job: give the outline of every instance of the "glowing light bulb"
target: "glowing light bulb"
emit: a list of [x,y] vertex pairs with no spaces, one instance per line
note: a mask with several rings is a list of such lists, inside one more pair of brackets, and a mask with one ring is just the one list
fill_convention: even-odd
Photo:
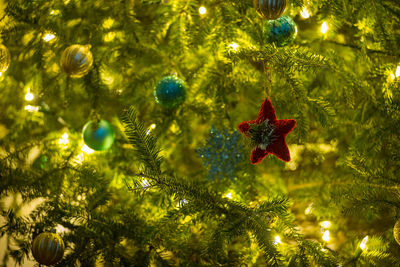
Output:
[[104,20],[103,24],[103,28],[108,29],[110,29],[113,25],[114,23],[114,19],[110,18],[108,18]]
[[69,137],[68,133],[64,133],[60,139],[59,138],[58,142],[60,145],[64,145],[64,148],[66,148],[66,146],[69,142]]
[[331,222],[329,221],[324,221],[320,223],[321,226],[326,229],[329,228],[330,228],[331,224]]
[[146,133],[147,135],[151,134],[149,133],[156,128],[156,124],[151,124],[147,130]]
[[305,19],[309,18],[310,16],[310,15],[306,7],[303,7],[303,8],[300,13],[301,16]]
[[322,238],[325,242],[329,242],[330,240],[330,235],[329,230],[326,230],[323,235]]
[[105,35],[104,36],[104,41],[106,42],[110,42],[115,39],[115,35],[116,36],[115,32],[109,32]]
[[39,107],[38,106],[34,106],[28,105],[23,108],[29,112],[35,112],[39,111]]
[[368,240],[369,237],[367,236],[366,235],[360,244],[359,247],[363,250],[367,249],[366,248],[366,244]]
[[225,195],[225,196],[230,199],[232,199],[232,193],[230,192]]
[[305,210],[305,215],[308,215],[312,213],[313,209],[313,203],[311,203]]
[[145,189],[149,187],[150,185],[147,180],[148,179],[143,179],[142,181],[142,185],[143,189]]
[[206,13],[207,11],[205,7],[203,6],[202,5],[199,9],[200,16],[201,15],[207,14]]
[[392,81],[396,78],[395,75],[396,74],[391,73],[390,76]]
[[327,23],[328,22],[323,22],[323,23],[320,30],[322,34],[326,34],[329,29],[329,27]]
[[80,195],[78,195],[77,199],[78,201],[82,200],[82,196]]
[[398,66],[396,70],[395,75],[396,78],[400,76],[400,66]]
[[274,239],[273,244],[276,245],[282,243],[281,240],[280,236],[278,235],[276,235]]
[[227,46],[235,51],[237,51],[239,46],[237,43],[234,42],[230,44]]
[[53,40],[53,38],[54,40],[56,36],[52,33],[47,33],[43,36],[43,40],[47,42],[49,42]]
[[25,96],[25,100],[28,101],[32,101],[34,99],[34,95],[28,90],[27,94]]
[[85,144],[84,144],[81,149],[82,151],[89,155],[90,154],[94,153],[94,150],[89,147]]

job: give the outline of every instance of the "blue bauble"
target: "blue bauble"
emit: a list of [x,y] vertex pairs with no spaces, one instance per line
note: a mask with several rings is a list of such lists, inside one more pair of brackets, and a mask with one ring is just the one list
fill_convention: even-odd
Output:
[[97,124],[93,121],[88,122],[83,129],[83,137],[85,144],[89,147],[94,150],[100,151],[105,150],[111,147],[114,141],[115,136],[114,135],[114,131],[110,123],[104,120],[102,120]]
[[185,84],[184,81],[174,76],[166,76],[161,79],[156,85],[154,90],[154,94],[156,102],[166,108],[173,108],[178,106],[185,100],[186,94]]
[[275,43],[276,46],[284,46],[293,42],[297,35],[297,28],[295,23],[291,17],[285,15],[280,18],[275,20],[271,20],[266,23],[265,28],[264,35],[266,39],[269,43]]

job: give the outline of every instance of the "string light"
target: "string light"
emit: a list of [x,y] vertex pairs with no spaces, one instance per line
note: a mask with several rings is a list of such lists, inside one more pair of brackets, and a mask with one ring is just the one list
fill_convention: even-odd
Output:
[[106,42],[110,42],[115,39],[115,34],[116,36],[115,32],[109,32],[105,35],[104,36],[104,41]]
[[151,124],[147,130],[146,133],[147,135],[151,134],[149,133],[156,128],[156,124]]
[[395,76],[396,78],[400,76],[400,66],[397,66],[396,73],[395,71]]
[[81,149],[82,151],[89,155],[90,154],[94,153],[94,150],[89,147],[85,144],[84,144]]
[[200,16],[201,15],[205,15],[207,11],[205,7],[203,6],[202,5],[199,9]]
[[305,215],[310,215],[312,213],[313,209],[313,203],[311,203],[305,210]]
[[325,229],[326,229],[330,228],[331,224],[331,222],[329,221],[324,221],[320,223],[321,226]]
[[47,33],[43,36],[43,40],[47,42],[49,42],[53,40],[53,38],[54,40],[56,36],[52,33]]
[[320,30],[322,34],[326,34],[329,29],[329,27],[327,23],[328,22],[323,22],[323,23]]
[[301,16],[305,19],[309,18],[310,16],[310,15],[306,7],[303,7],[303,8],[300,13]]
[[239,46],[237,43],[234,42],[230,44],[227,46],[235,51],[237,51]]
[[366,235],[362,241],[359,246],[361,249],[361,250],[365,250],[366,248],[366,244],[368,240],[369,237],[367,236]]
[[322,240],[326,241],[324,242],[329,242],[330,240],[330,235],[329,230],[326,230],[323,235],[322,238]]
[[32,101],[34,99],[34,95],[31,93],[29,89],[28,90],[28,91],[25,96],[25,100],[28,101]]
[[183,199],[179,201],[177,205],[178,208],[183,206],[184,205],[188,203],[189,202],[185,199]]
[[230,199],[232,199],[232,193],[230,192],[225,195],[225,196]]
[[278,245],[278,244],[282,243],[281,240],[280,236],[278,235],[276,235],[273,242],[274,245]]
[[64,145],[64,148],[66,148],[66,146],[69,142],[69,137],[68,133],[64,133],[60,139],[59,138],[58,142],[60,145]]
[[148,179],[143,179],[142,181],[142,185],[143,189],[145,189],[149,187],[150,185],[147,180]]
[[39,111],[39,106],[34,106],[28,105],[23,108],[29,112],[35,112]]

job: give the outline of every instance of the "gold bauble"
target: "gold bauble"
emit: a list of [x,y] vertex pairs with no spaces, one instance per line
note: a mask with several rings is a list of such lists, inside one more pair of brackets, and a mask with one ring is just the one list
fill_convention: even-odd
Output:
[[257,12],[263,19],[272,20],[279,19],[277,18],[281,17],[285,10],[288,3],[288,0],[254,0],[254,6]]
[[400,218],[395,224],[393,230],[393,234],[396,241],[400,246]]
[[75,78],[79,78],[87,74],[90,70],[93,64],[93,58],[92,54],[90,50],[90,46],[78,45],[71,45],[64,50],[61,56],[60,64],[62,68],[70,77]]
[[0,73],[1,73],[5,72],[8,68],[10,64],[11,60],[11,56],[9,50],[4,45],[0,44]]
[[54,233],[46,232],[38,235],[34,240],[32,247],[32,253],[37,262],[41,264],[47,265],[51,265],[55,264],[61,260],[63,256],[64,252],[64,243],[60,236]]

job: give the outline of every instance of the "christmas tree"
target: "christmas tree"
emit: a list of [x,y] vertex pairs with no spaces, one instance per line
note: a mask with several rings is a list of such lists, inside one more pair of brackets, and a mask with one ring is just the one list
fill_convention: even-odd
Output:
[[398,0],[270,0],[219,1],[213,0],[125,0],[121,1],[89,0],[5,0],[0,2],[0,93],[0,266],[58,265],[68,266],[400,266],[400,80],[400,6]]

